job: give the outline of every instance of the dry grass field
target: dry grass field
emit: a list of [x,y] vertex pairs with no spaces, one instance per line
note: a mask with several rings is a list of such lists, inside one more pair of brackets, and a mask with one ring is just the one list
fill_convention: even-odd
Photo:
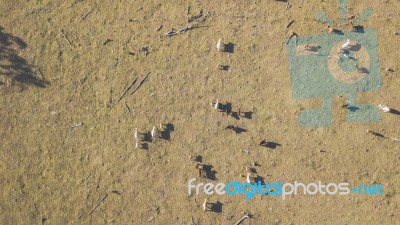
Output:
[[[320,99],[295,100],[292,95],[286,39],[294,31],[300,36],[326,34],[325,24],[315,20],[315,12],[322,11],[337,24],[340,19],[338,1],[310,0],[289,0],[289,8],[285,2],[269,0],[234,1],[80,0],[1,0],[0,8],[0,224],[234,224],[246,213],[253,214],[241,224],[400,224],[400,143],[390,138],[400,138],[399,126],[400,116],[395,113],[382,113],[380,122],[350,123],[346,121],[345,96],[334,96],[333,101],[333,124],[327,128],[302,128],[298,122],[299,112],[307,108],[320,107]],[[244,196],[216,195],[188,195],[188,181],[198,176],[195,164],[188,159],[194,155],[202,156],[202,164],[212,166],[213,179],[197,178],[196,182],[227,183],[237,180],[245,183],[245,167],[256,163],[257,174],[267,182],[282,180],[286,182],[347,182],[353,185],[382,184],[384,195],[302,195],[290,196],[283,200],[278,196],[254,196],[252,200],[245,200]],[[400,0],[371,1],[349,0],[349,12],[357,17],[369,6],[374,13],[361,25],[376,30],[382,79],[382,89],[360,93],[358,101],[376,106],[382,104],[400,110],[400,69],[399,56],[400,26]],[[238,119],[215,110],[210,104],[217,100],[222,104],[230,103],[233,112],[246,112],[246,117]],[[190,17],[202,11],[204,15],[188,31],[169,37],[165,33],[188,25],[188,5]],[[206,197],[219,208],[215,211],[203,211],[202,204]],[[153,126],[157,127],[163,137],[150,142],[148,138]],[[263,139],[280,144],[274,149],[258,146]],[[219,53],[216,47],[218,39],[228,45],[229,51]],[[135,148],[135,127],[145,139]],[[230,124],[244,129],[240,134],[225,129]],[[367,129],[382,134],[384,139],[367,133]],[[227,66],[227,70],[218,70],[217,64]],[[137,82],[123,95],[135,78]]]

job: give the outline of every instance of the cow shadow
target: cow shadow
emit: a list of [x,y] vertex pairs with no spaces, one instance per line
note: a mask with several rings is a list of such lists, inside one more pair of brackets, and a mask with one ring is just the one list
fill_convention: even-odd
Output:
[[225,44],[224,49],[225,52],[232,53],[234,52],[234,44],[230,42],[227,44]]
[[222,212],[223,204],[220,202],[218,201],[214,203],[209,203],[210,205],[210,209],[211,211],[216,213],[220,213]]
[[220,110],[227,113],[228,114],[232,112],[232,103],[228,102],[227,102],[224,104],[220,103],[219,106]]
[[394,114],[395,115],[400,115],[400,111],[399,111],[395,109],[390,109],[390,113]]
[[249,111],[248,112],[244,112],[243,115],[244,118],[248,119],[252,119],[253,112]]
[[202,165],[203,170],[205,173],[206,178],[212,180],[216,180],[216,173],[217,173],[214,169],[213,171],[213,166],[211,165]]
[[170,138],[171,131],[172,133],[174,130],[174,125],[171,123],[169,123],[165,125],[165,129],[164,130],[160,132],[160,137],[165,140],[168,140],[169,142]]
[[275,142],[271,142],[267,141],[263,143],[260,143],[260,145],[267,148],[274,149],[274,150],[282,145],[280,144]]
[[151,142],[150,143],[154,140],[152,140],[152,136],[150,131],[147,131],[143,133],[143,141],[147,142]]

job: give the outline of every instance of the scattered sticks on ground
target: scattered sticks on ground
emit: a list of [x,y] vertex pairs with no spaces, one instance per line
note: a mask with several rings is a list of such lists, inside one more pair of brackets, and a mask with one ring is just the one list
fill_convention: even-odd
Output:
[[63,37],[67,42],[70,46],[72,45],[70,41],[67,37],[63,30],[61,29],[59,29],[59,31],[62,35]]
[[130,94],[131,95],[133,95],[141,86],[147,78],[149,76],[150,72],[148,72],[146,76],[144,78],[139,84]]
[[[129,85],[120,97],[117,102],[120,102],[122,99],[126,94],[132,87],[135,83],[136,83],[137,79],[136,77],[133,82]],[[129,106],[128,109],[130,112]],[[126,106],[126,103],[125,104]]]
[[[198,14],[193,16],[190,16],[190,7],[188,4],[186,12],[187,20],[187,21],[189,24],[183,27],[181,27],[178,31],[174,31],[174,29],[172,29],[166,32],[164,35],[169,37],[183,33],[193,29],[197,28],[208,27],[206,26],[199,26],[199,23],[201,23],[205,21],[207,17],[211,16],[210,12],[206,15],[204,15],[202,10],[200,10]],[[191,24],[189,23],[196,22],[198,22],[195,24]],[[162,27],[158,28],[161,29],[161,28]]]
[[188,25],[187,25],[181,28],[180,28],[176,33],[173,29],[166,32],[165,35],[166,36],[171,36],[178,35],[178,34],[186,32],[193,29],[197,28],[208,27],[206,26],[198,26],[197,24],[195,25],[190,24]]

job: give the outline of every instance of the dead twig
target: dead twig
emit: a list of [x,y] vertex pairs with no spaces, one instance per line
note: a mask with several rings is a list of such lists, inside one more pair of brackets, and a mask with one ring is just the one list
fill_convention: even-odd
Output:
[[287,28],[288,28],[293,24],[294,20],[291,20],[286,27]]
[[126,102],[125,101],[125,105],[129,113],[132,114],[130,107],[128,106]]
[[43,75],[42,71],[41,70],[39,66],[37,69],[32,72],[36,73],[37,70],[44,81],[45,80],[46,80],[44,76]]
[[297,43],[297,39],[298,35],[294,32],[293,31],[289,37],[288,37],[286,41],[286,46],[290,41],[293,37],[297,38],[295,40],[295,43]]
[[144,78],[139,84],[130,94],[131,95],[133,95],[141,86],[147,78],[150,73],[149,71],[146,76]]
[[122,100],[122,99],[126,94],[132,87],[135,83],[136,83],[137,79],[136,77],[134,80],[127,88],[120,97],[117,102],[121,102],[119,101]]
[[245,219],[250,218],[250,214],[248,213],[246,213],[243,217],[236,222],[235,225],[238,225],[242,223]]
[[96,9],[92,9],[82,17],[82,21],[83,21]]
[[81,219],[85,214],[86,213],[83,213],[79,215],[77,219]]
[[91,215],[98,206],[108,197],[108,194],[107,194],[94,206],[88,214],[89,215]]
[[71,47],[71,42],[70,41],[66,36],[66,34],[62,31],[64,30],[59,29],[59,31],[62,35],[63,37],[67,42]]

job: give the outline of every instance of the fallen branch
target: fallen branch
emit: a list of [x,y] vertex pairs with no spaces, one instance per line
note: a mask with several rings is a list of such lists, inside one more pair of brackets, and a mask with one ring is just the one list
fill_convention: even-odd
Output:
[[69,40],[66,36],[66,34],[62,31],[64,30],[59,29],[59,31],[67,42],[71,47],[71,42]]
[[150,73],[149,71],[146,76],[144,78],[139,84],[130,94],[131,95],[132,95],[137,91],[147,78]]
[[121,102],[119,101],[122,100],[122,99],[126,94],[132,87],[135,83],[136,83],[137,79],[136,77],[135,79],[127,88],[120,97],[117,102]]
[[126,102],[125,101],[125,105],[129,113],[132,114],[130,107],[128,106]]
[[95,9],[93,9],[91,10],[82,17],[82,21],[86,19]]
[[99,203],[95,205],[97,206],[94,206],[90,212],[89,211],[88,215],[91,215],[98,206],[108,197],[108,194],[107,194],[98,202]]
[[294,21],[295,20],[291,20],[286,27],[287,28],[289,28],[292,24]]

